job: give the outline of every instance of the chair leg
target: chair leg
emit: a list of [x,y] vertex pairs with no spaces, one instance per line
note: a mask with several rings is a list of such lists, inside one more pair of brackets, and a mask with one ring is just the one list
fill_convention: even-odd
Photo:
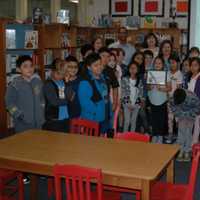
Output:
[[4,184],[3,186],[3,181],[4,180],[0,179],[0,200],[3,200],[3,192],[4,186],[3,188]]
[[17,177],[18,181],[19,189],[18,187],[19,200],[24,200],[24,187],[23,178],[23,174],[21,173],[19,173]]
[[52,178],[48,178],[48,182],[47,180],[48,187],[47,185],[48,189],[48,199],[51,198],[52,194],[53,196],[54,188],[54,180]]

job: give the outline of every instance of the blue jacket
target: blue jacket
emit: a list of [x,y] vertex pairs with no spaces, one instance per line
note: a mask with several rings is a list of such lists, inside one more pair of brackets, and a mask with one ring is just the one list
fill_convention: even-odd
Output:
[[109,114],[108,108],[109,102],[108,88],[104,78],[103,79],[103,75],[100,80],[95,79],[92,75],[90,71],[89,73],[90,75],[90,79],[94,81],[96,88],[98,91],[100,95],[100,99],[97,101],[95,101],[92,99],[93,95],[93,89],[91,83],[87,80],[82,80],[79,85],[78,94],[80,102],[81,108],[81,118],[82,118],[95,121],[99,123],[105,121],[107,117]]

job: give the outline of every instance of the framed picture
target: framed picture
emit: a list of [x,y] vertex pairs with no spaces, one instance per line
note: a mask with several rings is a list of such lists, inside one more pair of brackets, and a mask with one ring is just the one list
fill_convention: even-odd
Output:
[[187,17],[189,12],[189,0],[171,0],[170,16],[171,17]]
[[133,0],[109,0],[109,8],[110,14],[112,17],[116,17],[131,16],[133,15]]
[[167,80],[167,72],[165,71],[159,71],[153,70],[149,70],[147,73],[147,84],[158,85],[165,85]]
[[140,0],[139,3],[139,14],[141,17],[148,16],[155,16],[160,17],[164,16],[164,0]]

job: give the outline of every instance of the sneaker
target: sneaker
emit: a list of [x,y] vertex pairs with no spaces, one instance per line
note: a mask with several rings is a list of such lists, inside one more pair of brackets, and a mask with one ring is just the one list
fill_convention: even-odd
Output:
[[183,161],[188,162],[192,161],[191,160],[191,157],[189,153],[187,152],[185,152],[184,155]]
[[27,176],[26,175],[23,179],[23,182],[25,185],[30,183],[30,178]]
[[183,152],[180,152],[178,155],[176,160],[180,162],[182,162],[184,158],[184,156]]

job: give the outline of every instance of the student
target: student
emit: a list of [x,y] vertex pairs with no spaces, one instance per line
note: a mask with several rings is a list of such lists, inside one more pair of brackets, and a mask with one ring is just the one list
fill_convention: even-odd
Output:
[[140,107],[140,97],[142,97],[142,88],[140,85],[140,81],[138,75],[138,70],[139,66],[138,63],[134,62],[132,62],[129,66],[129,74],[125,77],[122,79],[121,90],[121,99],[123,107],[124,115],[124,126],[123,131],[125,132],[129,131],[129,125],[130,127],[130,131],[135,131],[136,127],[136,123],[137,117]]
[[92,45],[90,44],[86,44],[82,46],[80,52],[81,50],[81,54],[82,60],[79,64],[80,71],[83,69],[84,65],[84,61],[86,57],[90,54],[94,52],[94,49]]
[[121,48],[118,48],[117,59],[117,63],[121,68],[122,72],[122,76],[124,76],[128,73],[128,69],[127,65],[124,64],[125,55],[125,51]]
[[150,50],[145,50],[144,53],[144,64],[145,72],[148,70],[152,69],[154,55],[152,51]]
[[43,127],[43,129],[48,130],[60,132],[68,132],[69,125],[68,120],[69,116],[68,109],[68,101],[71,100],[72,96],[69,96],[64,80],[65,72],[65,63],[62,61],[57,61],[55,65],[53,67],[52,65],[51,78],[45,82],[43,90],[46,102],[45,111],[45,117],[46,121]]
[[103,69],[103,73],[106,80],[109,86],[109,93],[111,88],[112,89],[111,94],[113,102],[112,107],[113,111],[115,111],[118,105],[118,100],[119,96],[118,93],[119,87],[119,83],[115,74],[114,70],[110,67],[108,65],[110,61],[110,50],[108,48],[104,47],[99,50],[99,54],[101,58],[101,62]]
[[[200,100],[200,58],[197,57],[191,58],[190,62],[191,76],[191,77],[188,84],[188,90],[195,93],[198,97]],[[200,115],[198,115],[195,120],[193,136],[193,142],[191,143],[198,143],[199,139],[200,125]]]
[[154,59],[157,55],[158,57],[159,49],[158,44],[158,40],[155,34],[154,33],[150,33],[148,34],[147,34],[144,40],[144,42],[143,47],[144,47],[143,51],[148,50],[152,51],[153,53],[153,55]]
[[[169,97],[172,97],[174,92],[177,88],[181,88],[183,83],[183,77],[182,73],[179,69],[179,63],[180,61],[178,57],[176,56],[171,56],[169,60],[170,60],[171,68],[170,66],[169,76],[171,84],[171,91],[169,93]],[[169,106],[168,107],[168,133],[169,133],[167,142],[170,143],[172,142],[173,131],[174,123],[174,116]]]
[[80,78],[78,74],[78,70],[79,70],[78,66],[78,62],[76,58],[72,56],[69,56],[65,59],[66,63],[66,69],[65,80],[68,93],[72,98],[68,103],[68,107],[69,117],[70,119],[74,118],[78,118],[80,115],[80,104],[78,96],[78,89],[80,81]]
[[[171,84],[169,78],[169,76],[167,76],[167,80],[166,84],[162,86],[160,85],[148,85],[148,89],[149,89],[148,93],[148,97],[150,102],[151,113],[151,117],[152,131],[153,135],[152,142],[158,143],[162,143],[163,141],[163,137],[167,132],[167,107],[167,103],[168,97],[167,99],[167,94],[171,89]],[[160,71],[164,71],[164,61],[162,57],[156,57],[154,61],[154,69]]]
[[100,37],[98,37],[94,39],[92,43],[93,48],[95,53],[98,53],[99,49],[101,49],[103,46],[103,39]]
[[100,132],[103,133],[107,133],[107,131],[111,128],[110,124],[111,116],[111,107],[109,99],[109,87],[107,84],[103,74],[103,68],[101,62],[101,58],[98,54],[94,53],[89,55],[86,59],[86,65],[87,69],[83,75],[79,85],[78,94],[81,107],[81,118],[91,120],[99,123],[100,125]]
[[169,58],[171,57],[173,50],[173,46],[171,41],[169,40],[165,40],[161,43],[159,53],[159,57],[162,57],[164,59],[165,65],[164,69],[167,71],[171,70],[170,69],[170,62]]
[[32,129],[41,129],[44,122],[44,101],[42,89],[43,85],[41,79],[34,75],[35,68],[32,62],[32,57],[25,55],[18,57],[16,64],[18,69],[20,73],[9,85],[7,89],[5,98],[6,102],[6,106],[8,111],[13,118],[15,131],[17,133],[27,130]]
[[174,93],[172,98],[170,100],[170,104],[169,102],[170,107],[173,112],[173,113],[178,120],[178,134],[177,143],[180,145],[181,149],[177,159],[179,161],[190,161],[190,153],[192,142],[192,131],[195,117],[200,114],[200,101],[199,99],[194,93],[187,91],[183,89],[176,89]]
[[189,65],[190,59],[186,57],[183,61],[181,65],[181,69],[183,76],[183,86],[181,86],[185,89],[189,88],[188,87],[188,83],[190,78],[191,73],[190,68],[190,63]]
[[200,57],[200,51],[198,47],[192,47],[189,52],[189,57],[192,58],[196,57]]

